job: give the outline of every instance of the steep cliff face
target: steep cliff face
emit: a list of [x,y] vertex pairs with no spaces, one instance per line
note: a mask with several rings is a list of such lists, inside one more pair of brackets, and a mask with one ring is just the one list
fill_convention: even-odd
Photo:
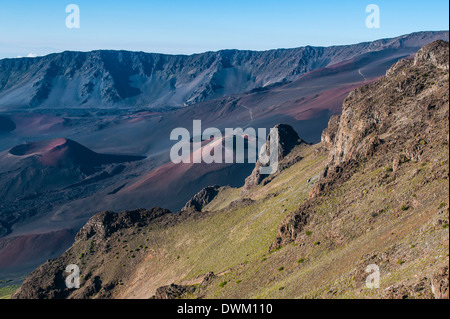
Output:
[[[285,158],[292,150],[295,146],[306,143],[298,136],[296,131],[289,125],[285,124],[279,124],[274,127],[278,131],[277,136],[278,153],[277,156],[279,163],[278,170],[284,169],[290,166],[296,162],[292,161],[289,163],[285,161],[281,163]],[[244,190],[248,190],[258,185],[265,179],[271,175],[261,174],[260,171],[261,167],[268,166],[270,163],[263,165],[259,159],[256,164],[254,169],[249,177],[247,177],[245,181]],[[270,156],[271,141],[271,136],[269,135],[266,142],[265,147],[264,145],[266,155]]]
[[323,147],[327,150],[331,150],[331,149],[335,143],[336,136],[339,126],[340,119],[340,115],[333,115],[330,119],[327,128],[322,132],[321,139],[321,143]]
[[[449,62],[448,58],[449,50],[448,42],[437,41],[423,47],[414,57],[399,61],[387,72],[386,76],[372,84],[358,88],[349,94],[343,103],[342,115],[332,118],[322,137],[322,146],[330,149],[328,162],[319,180],[310,192],[311,200],[335,189],[350,179],[360,165],[370,161],[375,167],[385,166],[395,174],[398,170],[400,165],[409,162],[436,162],[439,157],[435,150],[441,150],[443,145],[448,145],[449,139],[448,119],[449,113],[449,90],[448,74]],[[305,215],[305,207],[301,206],[295,214],[285,220],[279,231],[279,236],[273,247],[277,247],[283,243],[295,240],[297,234],[302,232],[304,225],[296,223],[297,215]],[[445,176],[445,167],[437,167],[436,175]]]
[[337,130],[330,127],[335,127],[332,120],[328,129],[337,133],[333,134],[334,143],[329,143],[326,131],[324,137],[325,143],[331,150],[329,154],[329,162],[323,173],[323,177],[311,192],[311,197],[317,196],[324,190],[332,188],[334,184],[338,184],[351,176],[357,164],[369,159],[376,160],[379,166],[383,164],[392,167],[395,174],[400,164],[411,161],[422,162],[432,160],[434,156],[432,149],[448,143],[448,128],[445,123],[448,116],[448,43],[443,41],[437,41],[423,47],[413,58],[401,60],[388,70],[385,77],[370,85],[361,87],[351,92],[344,102]]
[[[401,151],[410,160],[419,160],[425,146],[420,143],[420,135],[425,137],[431,142],[443,142],[447,137],[442,121],[448,113],[448,43],[440,41],[429,44],[420,50],[413,59],[401,60],[388,71],[386,77],[371,85],[362,87],[352,92],[344,102],[335,143],[330,155],[330,164],[338,165],[351,159],[358,160],[371,156],[377,151],[390,151],[391,155],[398,155]],[[401,146],[407,146],[404,151]]]
[[154,208],[150,210],[144,210],[144,209],[133,211],[126,211],[118,214],[113,212],[102,212],[93,216],[81,230],[76,235],[75,240],[79,241],[88,240],[95,235],[100,240],[106,240],[113,234],[120,230],[143,227],[149,224],[154,220],[171,212],[167,210],[159,208]]
[[[415,258],[423,260],[431,256],[426,249],[411,251],[407,249],[407,242],[416,242],[426,246],[432,242],[437,247],[448,247],[448,202],[449,84],[449,43],[442,41],[437,41],[423,47],[414,57],[399,61],[387,72],[386,76],[374,83],[357,89],[350,93],[344,102],[342,116],[331,119],[329,127],[322,136],[322,146],[330,150],[327,163],[318,181],[310,191],[309,198],[282,221],[276,240],[270,245],[272,251],[293,242],[302,246],[307,243],[312,230],[319,232],[322,239],[328,241],[327,248],[340,247],[365,233],[377,232],[376,219],[383,219],[386,224],[392,224],[394,219],[402,219],[403,227],[418,217],[422,224],[410,224],[407,231],[391,226],[391,236],[402,233],[404,238],[397,237],[397,241],[388,241],[364,257],[355,273],[359,287],[363,287],[364,268],[370,264],[383,265],[385,272],[394,271],[393,258],[400,265]],[[441,298],[448,293],[448,280],[441,275],[448,269],[448,256],[432,262],[429,268],[416,274],[416,279],[407,278],[386,289],[382,296],[386,298]],[[435,236],[426,243],[421,235],[425,232],[432,232]],[[342,227],[343,222],[353,217],[352,226]],[[372,240],[383,243],[382,232]],[[324,219],[324,210],[329,215]],[[360,227],[368,227],[362,231]],[[417,244],[409,244],[414,248]]]
[[179,107],[196,103],[215,98],[294,80],[307,72],[350,59],[364,53],[391,49],[405,49],[405,54],[409,54],[426,43],[443,38],[448,39],[448,32],[423,32],[401,37],[354,45],[324,48],[320,47],[307,47],[284,50],[271,50],[262,52],[229,50],[199,54],[189,56],[156,54],[122,51],[66,52],[36,58],[5,59],[0,60],[0,108],[9,110],[13,109],[83,107],[145,107],[156,108]]

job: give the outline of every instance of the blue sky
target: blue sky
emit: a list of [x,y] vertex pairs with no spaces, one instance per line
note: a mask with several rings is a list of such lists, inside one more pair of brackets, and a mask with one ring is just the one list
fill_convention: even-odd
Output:
[[[117,49],[178,54],[188,54],[229,48],[259,50],[295,47],[307,45],[323,46],[355,43],[400,35],[423,30],[449,30],[448,0],[409,1],[353,0],[346,1],[256,0],[129,0],[125,1],[61,0],[0,0],[0,58],[22,56],[33,54],[40,55],[67,50],[87,51],[97,49]],[[365,25],[366,16],[365,7],[372,2],[380,7],[381,25],[380,29],[368,29]],[[71,3],[79,5],[81,29],[68,29],[65,24],[66,16],[65,7]]]

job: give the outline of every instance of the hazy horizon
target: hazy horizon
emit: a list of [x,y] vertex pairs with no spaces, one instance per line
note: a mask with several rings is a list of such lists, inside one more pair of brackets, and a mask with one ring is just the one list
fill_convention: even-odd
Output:
[[287,50],[299,48],[308,46],[315,47],[334,47],[341,46],[350,45],[381,40],[386,39],[392,39],[400,37],[411,34],[425,32],[450,32],[448,29],[446,30],[427,30],[417,31],[406,34],[401,34],[396,36],[385,38],[380,38],[369,41],[363,41],[352,43],[339,44],[331,45],[302,45],[290,47],[282,47],[265,49],[259,50],[245,49],[231,48],[227,48],[216,50],[208,50],[199,52],[187,53],[176,53],[158,52],[152,51],[134,50],[116,49],[106,48],[87,50],[61,50],[47,53],[40,55],[35,55],[31,53],[26,56],[2,57],[0,51],[0,60],[4,59],[19,58],[30,58],[41,57],[53,54],[57,54],[65,52],[83,52],[85,53],[99,51],[120,51],[137,52],[141,52],[151,54],[174,55],[183,55],[187,56],[206,53],[209,52],[216,52],[229,50],[248,51],[253,51],[258,52],[276,50]]
[[[366,8],[371,2],[364,3],[354,0],[338,3],[327,0],[315,3],[294,0],[266,1],[249,0],[244,2],[233,0],[224,2],[197,0],[188,2],[179,0],[167,2],[132,0],[122,3],[96,2],[81,0],[64,3],[55,0],[41,1],[22,0],[2,4],[0,14],[0,59],[44,55],[66,51],[121,50],[184,55],[231,49],[259,51],[308,46],[323,46],[344,45],[395,37],[420,31],[448,31],[448,1],[436,0],[425,3],[418,1],[400,1],[392,2],[384,0],[373,2],[380,7],[380,28],[366,28],[365,21],[368,15]],[[66,8],[71,2],[79,6],[80,12],[80,28],[68,29],[65,23],[67,17]]]

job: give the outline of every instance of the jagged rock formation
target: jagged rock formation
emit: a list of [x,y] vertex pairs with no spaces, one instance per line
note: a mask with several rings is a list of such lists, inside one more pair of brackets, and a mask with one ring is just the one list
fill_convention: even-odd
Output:
[[431,281],[432,291],[435,298],[436,299],[449,299],[449,268],[448,266],[443,268],[432,276]]
[[305,230],[305,228],[308,224],[309,220],[313,214],[311,210],[312,206],[310,203],[305,203],[298,208],[294,213],[287,216],[281,223],[281,225],[278,230],[277,236],[275,240],[271,245],[269,249],[271,252],[287,244],[296,240],[298,235]]
[[194,284],[181,285],[173,283],[169,285],[162,286],[157,288],[155,295],[149,299],[181,299],[196,295],[198,298],[202,298],[202,294],[211,284],[216,278],[216,276],[213,272],[209,272],[196,279],[200,279],[202,281],[197,280],[197,284],[193,285]]
[[30,276],[23,282],[21,288],[11,297],[14,299],[62,299],[67,298],[70,293],[65,284],[65,280],[63,276],[64,270],[63,270],[66,265],[60,264],[55,264],[50,261],[48,261],[30,274]]
[[182,209],[182,211],[192,210],[199,211],[200,211],[215,198],[215,196],[219,193],[220,187],[216,185],[212,186],[210,186],[203,189],[198,193],[191,199],[190,199]]
[[448,266],[442,268],[432,275],[432,276],[420,278],[419,282],[409,283],[408,281],[402,282],[396,285],[386,288],[384,292],[383,298],[388,299],[406,299],[413,298],[418,296],[422,299],[449,299],[449,294],[448,289],[449,281]]
[[173,284],[167,286],[163,286],[157,289],[156,294],[150,299],[177,299],[188,293],[194,293],[195,291],[195,287],[189,286],[185,286]]
[[[306,143],[302,140],[301,140],[297,133],[290,125],[284,124],[277,124],[274,128],[278,130],[278,159],[279,163],[288,155],[295,146]],[[269,175],[261,174],[260,169],[262,166],[260,160],[258,160],[252,173],[245,181],[244,190],[248,190],[260,184]],[[265,146],[265,154],[270,155],[270,148],[271,138],[269,134]],[[291,163],[283,165],[281,168],[279,165],[279,170],[286,168],[295,163],[293,160]]]
[[323,147],[327,150],[331,150],[335,142],[336,135],[339,127],[340,117],[340,115],[333,115],[330,119],[327,127],[323,132],[321,136],[321,143]]
[[77,234],[75,240],[87,240],[95,235],[101,239],[106,239],[119,230],[123,229],[143,227],[157,218],[172,213],[168,210],[159,208],[154,208],[150,210],[143,209],[132,211],[126,211],[118,214],[113,212],[108,211],[99,213],[93,216],[80,230]]
[[373,84],[356,89],[345,99],[334,143],[331,150],[329,163],[324,171],[322,179],[311,192],[311,197],[317,196],[320,192],[349,177],[356,164],[378,154],[390,154],[389,158],[383,157],[387,161],[391,161],[390,165],[396,169],[400,163],[408,161],[421,161],[432,155],[429,151],[434,143],[448,142],[448,132],[445,127],[445,119],[448,115],[448,43],[443,41],[437,41],[423,47],[413,59],[404,59],[398,62],[388,71],[386,76]]
[[[74,246],[59,258],[48,261],[31,273],[23,283],[21,288],[11,297],[17,299],[39,299],[90,298],[96,296],[100,298],[108,298],[112,289],[122,282],[113,278],[106,281],[95,273],[105,262],[104,258],[109,252],[112,256],[110,262],[123,245],[120,238],[127,232],[133,232],[141,227],[145,227],[171,213],[167,209],[157,208],[149,210],[142,209],[133,211],[126,211],[121,213],[103,212],[94,215],[78,233],[75,238]],[[100,259],[91,260],[90,270],[84,278],[83,288],[76,290],[66,288],[65,277],[69,274],[65,273],[67,265],[80,263],[94,253],[98,254]],[[142,246],[134,251],[137,256],[133,255],[133,259],[140,259],[138,252],[146,249]],[[126,277],[126,269],[121,276]],[[76,250],[81,248],[81,252]]]
[[[443,144],[448,144],[449,89],[448,74],[448,65],[449,43],[442,41],[437,41],[423,47],[413,59],[404,59],[395,64],[388,72],[386,76],[372,84],[361,87],[351,92],[344,102],[342,115],[330,120],[330,127],[324,132],[323,139],[326,148],[331,148],[328,164],[323,171],[320,179],[310,192],[310,202],[304,204],[284,220],[279,229],[277,237],[271,247],[273,249],[298,239],[303,232],[309,216],[313,215],[312,207],[316,198],[340,186],[351,177],[359,166],[368,161],[374,162],[379,167],[385,165],[391,170],[406,162],[413,161],[433,161],[434,156],[433,149]],[[445,177],[446,171],[441,166],[434,175]],[[340,123],[336,129],[338,118]]]
[[[395,146],[414,141],[414,137],[426,130],[422,134],[433,134],[433,126],[440,125],[431,119],[435,113],[441,117],[446,114],[440,114],[448,101],[448,95],[445,90],[448,68],[448,44],[442,40],[428,45],[418,51],[414,59],[405,59],[398,62],[388,71],[386,76],[372,85],[362,87],[352,92],[344,102],[335,143],[330,155],[330,161],[332,165],[338,165],[351,159],[360,160],[371,155],[380,148],[391,151]],[[410,144],[406,154],[410,160],[419,159],[421,151]]]

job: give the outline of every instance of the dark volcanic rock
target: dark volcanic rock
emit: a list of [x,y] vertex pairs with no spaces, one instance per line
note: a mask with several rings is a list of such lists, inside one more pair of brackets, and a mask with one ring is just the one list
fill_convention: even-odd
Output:
[[338,131],[339,123],[340,119],[340,115],[333,115],[330,119],[327,127],[323,132],[321,138],[321,142],[323,147],[324,147],[328,150],[330,150],[334,144],[337,131]]
[[432,299],[433,297],[430,292],[430,288],[427,278],[422,278],[418,283],[412,284],[403,283],[387,288],[383,293],[383,299],[404,299],[417,298],[417,296],[420,296],[420,299]]
[[178,299],[182,297],[187,293],[194,293],[196,289],[192,286],[185,286],[173,284],[171,284],[171,285],[159,287],[156,291],[155,295],[150,299]]
[[184,211],[191,209],[198,211],[200,211],[216,197],[219,192],[220,188],[219,186],[215,185],[213,186],[209,186],[203,189],[187,202],[185,206],[181,210]]
[[109,212],[109,211],[99,213],[93,216],[81,229],[76,236],[75,240],[86,240],[90,238],[94,235],[96,235],[102,238],[106,238],[117,231],[122,229],[145,226],[157,218],[171,213],[169,210],[157,207],[150,210],[140,209],[142,210],[128,211],[120,213]]
[[337,165],[349,160],[360,160],[382,150],[390,152],[401,145],[406,147],[409,159],[416,161],[421,150],[409,145],[419,133],[427,134],[429,129],[421,126],[428,123],[433,126],[436,121],[430,122],[431,113],[442,116],[441,112],[448,106],[448,91],[444,89],[448,83],[444,73],[448,71],[449,64],[448,59],[448,42],[437,41],[423,47],[419,50],[414,59],[404,59],[396,63],[387,73],[385,77],[370,85],[361,87],[350,93],[343,103],[343,108],[333,148],[330,154],[330,161],[332,165]]
[[202,281],[201,286],[207,286],[213,281],[216,276],[213,272],[208,272],[204,277]]
[[295,241],[300,234],[304,231],[305,226],[307,226],[310,219],[313,214],[310,203],[306,203],[300,206],[297,210],[286,217],[282,222],[279,228],[277,236],[275,240],[269,249],[269,251],[272,251],[283,246],[288,243]]
[[[387,72],[386,76],[371,84],[360,87],[350,93],[344,101],[342,115],[330,120],[330,127],[323,133],[322,140],[330,150],[328,163],[321,175],[319,180],[310,191],[309,200],[302,205],[282,222],[276,239],[272,245],[271,249],[296,240],[299,233],[313,216],[311,212],[305,208],[322,195],[327,194],[350,179],[358,168],[369,160],[376,163],[378,167],[388,167],[393,171],[402,163],[409,161],[434,161],[434,149],[448,144],[449,90],[448,74],[449,66],[449,43],[442,41],[436,41],[425,46],[412,58],[400,60]],[[436,288],[437,294],[442,295],[442,288]],[[441,287],[445,284],[438,283],[435,287]]]
[[[279,160],[283,159],[287,155],[288,155],[295,146],[299,144],[304,143],[300,138],[297,133],[290,125],[283,124],[279,124],[274,127],[278,129],[279,135],[279,142],[278,140],[279,145],[278,156]],[[270,136],[268,140],[270,141]],[[266,143],[266,148],[268,145]]]
[[[305,142],[301,140],[297,133],[290,125],[282,124],[277,124],[274,128],[278,129],[278,162],[282,161],[291,151],[294,147]],[[269,175],[260,174],[260,169],[262,166],[261,162],[258,160],[252,173],[245,181],[244,190],[247,190],[258,185]],[[266,154],[270,155],[270,134],[265,144],[266,150]],[[283,168],[287,168],[285,164]],[[295,161],[291,163],[292,165]]]
[[48,261],[34,271],[25,279],[20,288],[12,297],[12,299],[63,299],[67,298],[71,291],[66,287],[64,275],[63,276],[65,266],[53,263],[52,261]]
[[[396,170],[400,162],[411,161],[423,161],[433,154],[431,150],[434,144],[448,143],[448,128],[445,124],[448,114],[449,95],[448,90],[448,57],[449,51],[448,42],[436,41],[425,46],[419,50],[415,57],[401,60],[389,69],[384,77],[372,84],[361,87],[351,92],[344,101],[342,113],[339,120],[339,124],[329,156],[329,162],[319,181],[311,191],[311,198],[315,197],[324,191],[329,190],[349,178],[356,167],[367,159],[380,155],[380,161]],[[335,131],[334,124],[330,121],[333,126],[329,131]],[[325,136],[330,135],[326,131]]]
[[436,299],[449,299],[449,268],[448,266],[443,268],[438,272],[433,275],[431,279],[432,290],[433,294]]

